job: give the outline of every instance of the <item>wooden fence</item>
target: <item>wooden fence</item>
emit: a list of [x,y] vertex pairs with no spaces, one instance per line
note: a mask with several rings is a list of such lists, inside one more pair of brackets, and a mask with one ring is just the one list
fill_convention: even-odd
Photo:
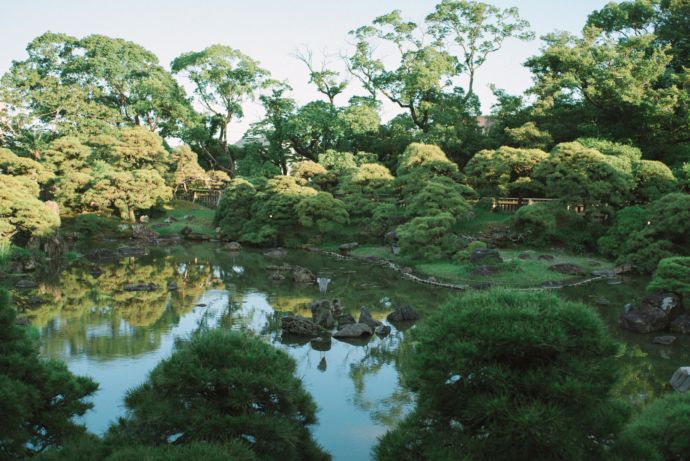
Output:
[[[183,200],[199,204],[213,209],[217,208],[223,193],[223,189],[178,189],[175,194],[176,200]],[[523,206],[531,205],[539,203],[546,203],[554,201],[556,199],[538,198],[489,198],[492,202],[492,210],[511,213],[515,212]],[[569,205],[567,209],[573,209],[575,212],[580,214],[584,213],[584,206]],[[469,199],[468,201],[475,204],[484,199],[477,198],[475,199]]]
[[214,209],[218,207],[219,202],[223,194],[223,189],[208,189],[204,190],[200,189],[178,189],[175,193],[175,200],[183,200],[195,203],[197,203],[206,207]]

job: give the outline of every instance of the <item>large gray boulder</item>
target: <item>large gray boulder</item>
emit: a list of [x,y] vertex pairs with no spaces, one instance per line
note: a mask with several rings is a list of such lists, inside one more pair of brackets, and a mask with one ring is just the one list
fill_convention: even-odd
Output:
[[336,338],[358,338],[364,336],[372,336],[372,329],[368,325],[361,323],[353,323],[345,326],[333,335]]
[[320,326],[310,320],[303,317],[289,315],[291,316],[285,316],[281,318],[281,326],[283,333],[301,336],[319,336],[323,331]]
[[678,391],[684,392],[690,390],[690,365],[685,367],[681,367],[676,370],[670,379],[670,383],[673,388]]
[[498,251],[499,250],[487,248],[481,248],[471,251],[469,258],[471,263],[476,264],[488,265],[495,264],[499,264],[503,262],[503,261]]
[[637,308],[631,309],[621,315],[619,323],[622,328],[640,333],[646,333],[663,330],[668,327],[670,323],[684,313],[684,309],[679,296],[673,293],[662,293],[660,294],[655,294],[645,297]]
[[419,316],[417,312],[410,306],[405,304],[397,307],[396,309],[387,316],[387,320],[391,322],[409,322],[418,320]]

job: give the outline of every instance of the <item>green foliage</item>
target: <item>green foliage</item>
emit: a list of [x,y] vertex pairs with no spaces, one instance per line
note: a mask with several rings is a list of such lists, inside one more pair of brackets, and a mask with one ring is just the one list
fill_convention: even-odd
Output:
[[88,238],[90,238],[100,234],[111,232],[115,232],[117,228],[116,222],[111,219],[91,213],[83,213],[85,214],[80,214],[74,218],[74,230],[84,235]]
[[220,201],[214,217],[214,225],[220,227],[223,235],[232,240],[242,240],[244,226],[253,218],[252,208],[257,192],[255,186],[245,179],[239,178],[234,178],[228,185]]
[[296,178],[301,184],[306,185],[316,176],[326,174],[327,172],[326,168],[320,164],[309,160],[298,162],[291,167],[290,175]]
[[585,147],[577,142],[560,144],[555,147],[548,158],[538,164],[534,170],[533,179],[543,182],[547,197],[559,198],[576,205],[584,205],[590,213],[594,207],[603,212],[610,212],[609,207],[622,205],[626,202],[633,187],[633,180],[630,170],[630,163],[626,160],[603,154],[596,150]]
[[690,298],[690,257],[673,257],[660,260],[658,265],[647,288],[648,291],[667,292],[674,292],[680,294],[686,299]]
[[469,184],[481,194],[487,196],[505,196],[510,193],[523,192],[518,196],[539,196],[544,193],[537,187],[529,188],[525,182],[530,182],[530,176],[537,165],[548,158],[548,154],[538,149],[518,149],[504,146],[494,150],[483,150],[474,155],[464,168],[464,172],[467,176]]
[[626,425],[615,445],[613,450],[617,460],[640,461],[667,461],[685,459],[690,451],[690,394],[676,392],[667,394],[651,403]]
[[324,235],[327,235],[340,228],[348,222],[348,214],[345,206],[343,202],[334,198],[330,193],[324,192],[319,192],[315,195],[306,197],[299,201],[295,208],[299,223],[309,230],[316,230],[319,238]]
[[356,161],[353,154],[348,152],[338,152],[331,149],[318,156],[318,163],[328,170],[338,173],[347,172],[356,168],[357,166]]
[[484,249],[488,247],[486,243],[478,240],[476,240],[469,243],[465,249],[461,250],[456,253],[456,258],[461,262],[465,262],[469,260],[470,255],[474,250],[479,249]]
[[21,157],[18,156],[8,149],[0,148],[0,173],[15,176],[22,176],[30,179],[42,185],[54,177],[50,171],[47,171],[44,165],[29,158]]
[[617,256],[616,262],[620,264],[630,264],[639,272],[652,273],[661,259],[673,256],[690,256],[690,195],[682,193],[670,193],[649,204],[645,208],[646,214],[637,211],[626,216],[626,222],[616,222],[600,245]]
[[563,202],[539,203],[521,207],[512,217],[510,221],[512,231],[529,244],[541,247],[555,244],[560,245],[575,251],[583,251],[591,246],[593,240],[599,234],[601,226],[585,217],[567,209]]
[[670,168],[661,162],[648,160],[643,160],[632,163],[632,168],[635,184],[634,188],[632,192],[635,201],[639,203],[646,203],[658,199],[667,194],[675,191],[677,185],[676,180]]
[[[198,144],[203,151],[209,144],[217,145],[229,162],[228,169],[231,175],[235,174],[234,160],[230,155],[227,136],[228,126],[232,120],[240,119],[244,116],[243,103],[252,100],[259,91],[270,86],[269,72],[259,66],[259,63],[239,51],[224,45],[214,44],[200,51],[184,53],[173,60],[171,67],[173,74],[184,74],[194,84],[194,91],[209,123],[197,123],[186,136],[191,144]],[[214,162],[218,161],[211,157]]]
[[93,184],[83,195],[84,202],[89,204],[91,208],[103,213],[107,213],[111,210],[116,210],[122,219],[132,222],[136,221],[136,213],[162,204],[172,198],[172,189],[166,185],[164,180],[156,170],[150,169],[141,169],[129,171],[114,171],[106,167],[101,172],[97,173]]
[[539,129],[534,122],[527,122],[517,128],[511,128],[507,127],[504,129],[506,137],[510,140],[511,144],[517,146],[515,147],[542,150],[548,150],[553,144],[553,137],[547,132]]
[[140,446],[112,447],[92,436],[69,441],[64,447],[52,448],[32,458],[38,461],[130,461],[135,459],[142,461],[254,461],[258,458],[242,441],[231,441],[222,444],[200,443],[192,443],[184,445]]
[[175,169],[173,175],[173,187],[177,189],[182,186],[185,190],[191,187],[207,187],[211,186],[211,179],[205,170],[199,165],[197,154],[192,151],[190,147],[186,145],[182,145],[174,150],[172,155],[172,159],[175,165]]
[[193,336],[189,341],[179,343],[173,355],[156,366],[145,383],[129,392],[124,401],[129,411],[128,416],[110,430],[109,437],[119,444],[159,444],[171,435],[180,434],[177,445],[195,442],[223,443],[228,441],[247,439],[251,448],[260,458],[294,460],[324,460],[329,458],[314,442],[307,427],[316,422],[316,407],[308,393],[303,389],[301,381],[295,377],[296,364],[287,354],[266,344],[259,339],[236,332],[213,330]]
[[62,444],[69,438],[84,432],[84,427],[73,422],[73,418],[84,414],[92,405],[83,400],[89,396],[99,387],[90,378],[73,376],[62,362],[48,361],[39,358],[38,347],[25,329],[15,324],[15,311],[6,292],[0,290],[0,415],[0,459],[6,460],[21,458],[43,450],[48,447]]
[[642,160],[642,153],[640,149],[631,145],[616,142],[605,139],[597,138],[579,138],[575,141],[588,148],[596,150],[605,155],[608,155],[627,160],[631,163]]
[[401,256],[411,259],[426,260],[433,260],[454,252],[456,244],[452,230],[456,220],[450,213],[443,212],[432,216],[426,216],[416,217],[407,223],[397,227]]
[[41,236],[48,235],[60,226],[60,218],[52,212],[37,198],[38,192],[38,185],[28,177],[0,175],[0,241],[12,239],[16,234],[23,234]]
[[632,206],[621,209],[617,212],[614,218],[613,223],[609,228],[606,235],[600,238],[597,243],[599,251],[604,255],[615,258],[619,255],[626,240],[630,235],[643,229],[647,226],[648,216],[648,212],[643,208],[639,206]]
[[397,172],[398,176],[409,172],[413,169],[417,167],[443,168],[448,166],[453,165],[446,155],[438,146],[419,143],[411,143],[405,150],[400,157]]
[[386,434],[374,449],[377,460],[510,460],[514,459],[569,460],[602,459],[606,454],[606,442],[624,421],[626,410],[610,396],[617,377],[617,347],[597,314],[582,304],[566,301],[551,293],[493,290],[481,293],[473,292],[457,298],[429,317],[413,331],[409,340],[413,351],[403,357],[404,384],[417,392],[417,407],[398,428]]
[[465,220],[472,216],[472,207],[462,196],[462,188],[452,182],[446,181],[433,180],[429,182],[416,194],[411,199],[405,208],[405,212],[408,217],[433,216],[443,213],[448,213],[457,220]]
[[677,179],[679,188],[686,193],[690,193],[690,162],[685,162],[675,171],[675,175]]

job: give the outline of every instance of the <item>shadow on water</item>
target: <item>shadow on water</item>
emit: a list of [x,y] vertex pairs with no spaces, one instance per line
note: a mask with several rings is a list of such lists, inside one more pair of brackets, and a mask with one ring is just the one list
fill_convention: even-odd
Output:
[[[113,420],[124,413],[122,399],[127,390],[143,382],[148,372],[172,352],[176,339],[187,336],[201,325],[238,330],[260,337],[288,352],[298,362],[298,373],[319,407],[319,424],[313,428],[316,439],[339,460],[367,460],[377,437],[396,424],[413,406],[413,395],[399,385],[399,359],[405,349],[404,336],[411,325],[393,325],[389,337],[348,341],[281,336],[280,317],[288,312],[310,317],[308,304],[317,298],[337,299],[357,319],[360,307],[365,305],[376,319],[383,321],[395,303],[412,304],[423,316],[459,293],[415,284],[386,269],[355,261],[342,262],[319,254],[290,251],[285,258],[273,259],[254,251],[230,253],[213,244],[151,249],[148,255],[101,263],[95,271],[93,262],[85,261],[42,278],[36,291],[17,294],[21,297],[39,296],[48,302],[26,312],[41,332],[43,355],[64,360],[73,372],[92,376],[101,386],[93,401],[96,407],[83,418],[89,429],[101,434]],[[688,338],[680,338],[672,347],[651,344],[653,336],[625,334],[616,325],[623,305],[643,296],[644,280],[631,280],[615,287],[604,283],[562,290],[562,296],[583,301],[596,308],[625,347],[621,357],[625,371],[617,393],[640,403],[666,390],[666,382],[677,366],[690,364]],[[295,284],[290,277],[277,281],[270,278],[268,267],[285,264],[308,267],[317,277],[331,280],[324,295],[317,284]],[[155,284],[153,291],[122,291],[127,284]]]

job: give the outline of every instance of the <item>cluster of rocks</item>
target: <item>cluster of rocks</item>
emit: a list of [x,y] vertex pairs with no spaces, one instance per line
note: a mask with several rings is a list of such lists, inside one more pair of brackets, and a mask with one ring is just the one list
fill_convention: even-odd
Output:
[[[375,334],[381,337],[389,335],[392,328],[373,318],[368,308],[360,307],[359,317],[357,320],[348,312],[344,310],[340,300],[336,299],[332,301],[322,299],[312,302],[309,306],[311,313],[311,319],[295,315],[288,315],[281,318],[281,326],[283,334],[290,335],[313,337],[312,343],[316,342],[319,347],[324,348],[329,341],[331,336],[341,340],[354,340],[360,338],[367,338]],[[417,312],[411,306],[401,305],[386,317],[391,323],[415,321],[419,318]]]
[[317,279],[313,272],[306,268],[299,266],[293,266],[286,264],[281,265],[270,265],[265,268],[269,273],[269,279],[276,281],[282,281],[291,278],[293,282],[303,284],[315,284]]
[[622,328],[639,333],[648,333],[671,329],[671,331],[682,333],[690,333],[690,316],[686,313],[681,301],[681,297],[674,293],[661,293],[650,295],[644,298],[636,308],[629,304],[625,306],[624,311],[619,320],[619,323]]

